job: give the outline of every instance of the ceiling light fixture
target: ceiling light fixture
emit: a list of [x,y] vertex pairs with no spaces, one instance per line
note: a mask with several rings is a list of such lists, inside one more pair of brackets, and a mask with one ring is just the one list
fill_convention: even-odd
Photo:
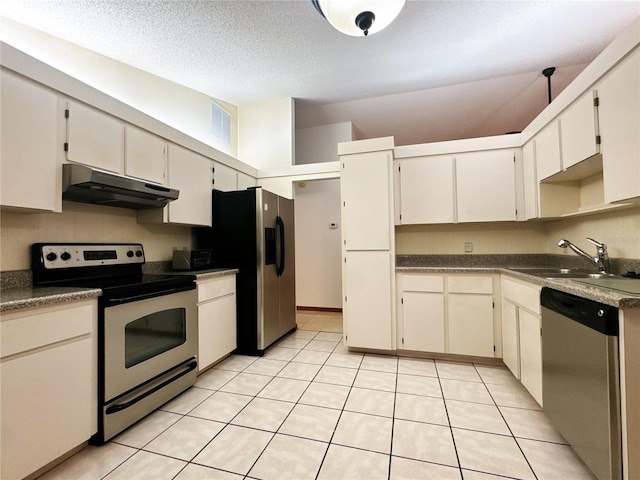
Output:
[[387,27],[398,15],[402,9],[406,0],[311,0],[314,6],[327,20],[332,26],[342,33],[353,36],[373,34]]

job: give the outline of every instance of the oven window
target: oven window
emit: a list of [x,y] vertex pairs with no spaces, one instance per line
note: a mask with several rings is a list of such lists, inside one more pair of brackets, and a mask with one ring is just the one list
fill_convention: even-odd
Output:
[[185,343],[186,339],[186,308],[173,308],[145,316],[129,323],[125,327],[125,367],[129,368],[160,354]]

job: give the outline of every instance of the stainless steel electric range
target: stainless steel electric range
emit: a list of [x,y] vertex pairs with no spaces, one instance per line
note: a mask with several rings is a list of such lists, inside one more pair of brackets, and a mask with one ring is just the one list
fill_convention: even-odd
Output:
[[102,444],[194,384],[197,371],[197,301],[195,277],[187,275],[150,275],[141,273],[145,257],[142,244],[95,244],[40,243],[32,245],[31,258],[34,286],[66,286],[100,288],[103,292],[98,302],[98,432],[92,439],[93,443]]

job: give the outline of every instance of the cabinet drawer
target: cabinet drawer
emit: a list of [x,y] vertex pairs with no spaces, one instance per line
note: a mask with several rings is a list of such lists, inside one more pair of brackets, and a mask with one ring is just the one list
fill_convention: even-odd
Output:
[[402,274],[402,290],[405,291],[428,292],[433,292],[440,293],[444,292],[444,276],[438,276],[415,274]]
[[448,291],[451,293],[465,293],[488,294],[493,294],[493,281],[492,277],[482,276],[448,276],[447,281]]
[[540,314],[540,287],[535,286],[531,286],[505,278],[503,278],[501,284],[501,291],[502,297],[506,298],[519,305],[536,314]]
[[88,334],[92,334],[94,321],[97,316],[97,301],[88,301],[70,305],[40,308],[26,311],[4,314],[0,323],[0,341],[2,357],[5,357],[73,338]]
[[199,281],[197,286],[198,294],[198,302],[200,303],[215,298],[235,293],[236,283],[236,279],[235,275],[231,275],[209,280]]

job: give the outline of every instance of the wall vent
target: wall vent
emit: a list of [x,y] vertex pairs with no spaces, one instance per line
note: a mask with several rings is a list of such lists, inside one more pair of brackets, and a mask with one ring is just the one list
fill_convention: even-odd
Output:
[[231,114],[216,103],[211,100],[210,115],[210,134],[228,145],[231,145]]

